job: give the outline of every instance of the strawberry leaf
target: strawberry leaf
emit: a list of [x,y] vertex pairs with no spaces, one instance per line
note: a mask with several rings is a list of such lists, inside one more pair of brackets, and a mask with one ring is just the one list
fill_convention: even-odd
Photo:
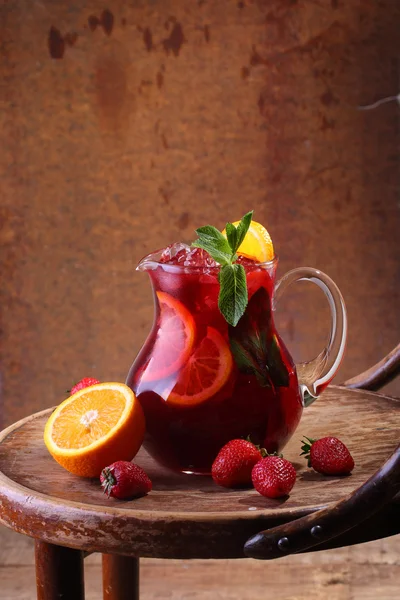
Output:
[[310,453],[312,444],[317,440],[304,436],[305,438],[306,439],[302,440],[303,445],[301,447],[302,452],[301,452],[300,456],[304,456],[304,457],[307,461],[308,468],[309,467],[311,467],[311,460]]

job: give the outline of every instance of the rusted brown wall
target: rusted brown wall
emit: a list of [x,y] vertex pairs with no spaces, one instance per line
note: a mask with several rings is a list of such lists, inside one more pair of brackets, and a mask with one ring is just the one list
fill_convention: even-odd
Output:
[[[313,265],[329,273],[341,288],[348,304],[350,325],[348,351],[339,379],[353,375],[383,356],[399,340],[399,156],[398,105],[394,102],[366,112],[357,107],[398,92],[400,3],[390,0],[216,0],[150,0],[97,2],[8,0],[0,7],[1,77],[1,319],[2,401],[4,424],[59,401],[70,384],[87,373],[102,379],[123,379],[150,326],[152,315],[150,288],[144,276],[133,271],[140,256],[177,239],[191,240],[194,227],[209,222],[219,226],[254,207],[256,219],[268,225],[281,259],[280,273],[299,264]],[[322,346],[327,328],[327,309],[320,295],[301,285],[283,303],[279,318],[281,330],[295,356],[309,357]],[[400,394],[400,382],[389,389]]]

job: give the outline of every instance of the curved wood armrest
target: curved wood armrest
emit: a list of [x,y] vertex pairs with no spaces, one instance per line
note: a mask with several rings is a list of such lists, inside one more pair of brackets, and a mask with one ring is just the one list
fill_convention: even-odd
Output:
[[247,557],[261,559],[271,559],[308,550],[316,545],[326,542],[351,529],[375,513],[393,498],[400,490],[400,444],[394,453],[384,465],[363,485],[345,498],[334,505],[288,523],[259,533],[249,538],[244,547],[244,552]]
[[400,344],[398,344],[387,356],[368,370],[353,378],[346,381],[342,384],[346,387],[354,389],[364,389],[374,391],[378,390],[393,379],[400,374]]

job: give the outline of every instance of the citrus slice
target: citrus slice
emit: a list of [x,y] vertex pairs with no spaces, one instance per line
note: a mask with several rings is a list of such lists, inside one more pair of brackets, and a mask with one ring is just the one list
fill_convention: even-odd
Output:
[[220,333],[212,327],[208,327],[206,335],[195,350],[180,373],[179,378],[168,398],[166,403],[183,406],[184,405],[192,406],[200,403],[210,398],[218,392],[227,381],[232,370],[233,361],[230,349],[228,344]]
[[145,431],[145,423],[144,416],[140,403],[130,388],[123,384],[110,382],[94,385],[83,389],[68,398],[58,406],[47,421],[44,432],[44,442],[50,453],[57,462],[70,472],[80,476],[91,477],[99,476],[103,468],[117,460],[131,460],[137,453],[142,443]]
[[195,335],[195,324],[194,319],[188,309],[178,300],[172,296],[164,292],[157,291],[156,293],[159,303],[160,312],[157,336],[152,351],[151,357],[145,369],[143,376],[143,381],[152,381],[165,378],[178,371],[183,364],[187,361],[192,351]]
[[[238,254],[255,260],[259,262],[266,262],[271,261],[274,257],[274,250],[272,240],[268,232],[263,225],[255,221],[252,221],[244,239],[237,252]],[[236,227],[239,225],[239,221],[232,224]],[[226,236],[225,230],[223,230],[223,234]]]

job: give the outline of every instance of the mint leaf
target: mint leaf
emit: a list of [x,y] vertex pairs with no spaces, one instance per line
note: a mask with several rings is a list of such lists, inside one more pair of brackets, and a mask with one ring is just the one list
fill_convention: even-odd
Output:
[[231,265],[231,254],[226,253],[222,251],[217,248],[210,242],[199,239],[191,244],[192,246],[200,248],[206,250],[215,261],[222,265]]
[[207,226],[201,227],[196,230],[198,236],[200,241],[207,243],[212,245],[220,251],[229,255],[232,255],[232,250],[228,240],[219,230],[212,226],[208,225]]
[[269,370],[271,377],[277,386],[284,387],[289,387],[289,375],[288,370],[286,366],[283,361],[280,346],[276,334],[274,334],[271,339],[267,349],[268,358],[269,366]]
[[236,246],[234,250],[236,252],[242,243],[249,228],[252,220],[253,211],[251,211],[242,217],[242,218],[236,229],[237,233]]
[[249,337],[243,338],[234,335],[230,335],[230,346],[235,361],[240,371],[248,374],[252,374],[256,376],[258,382],[262,387],[266,387],[274,389],[275,387],[269,372],[268,359],[264,340],[259,339],[253,332],[249,331]]
[[253,359],[250,353],[242,346],[240,342],[232,338],[230,341],[230,346],[233,356],[238,367],[241,372],[248,373],[253,373],[256,367]]
[[237,247],[237,228],[231,223],[227,223],[226,226],[226,231],[227,239],[231,248],[231,252],[235,254]]
[[240,371],[249,374],[254,374],[261,387],[272,387],[267,370],[262,368],[257,362],[254,355],[249,348],[247,348],[238,341],[233,338],[230,341],[230,347],[235,361]]
[[289,372],[283,360],[279,341],[276,334],[267,337],[267,332],[271,331],[272,324],[271,319],[271,304],[269,296],[265,288],[260,288],[252,297],[248,304],[248,308],[236,327],[229,327],[230,346],[236,363],[240,371],[255,375],[260,385],[274,389],[278,387],[287,387],[289,383]]
[[218,302],[219,309],[229,324],[235,327],[242,316],[246,308],[248,299],[245,270],[243,266],[239,264],[227,264],[222,267],[219,274],[220,290]]

